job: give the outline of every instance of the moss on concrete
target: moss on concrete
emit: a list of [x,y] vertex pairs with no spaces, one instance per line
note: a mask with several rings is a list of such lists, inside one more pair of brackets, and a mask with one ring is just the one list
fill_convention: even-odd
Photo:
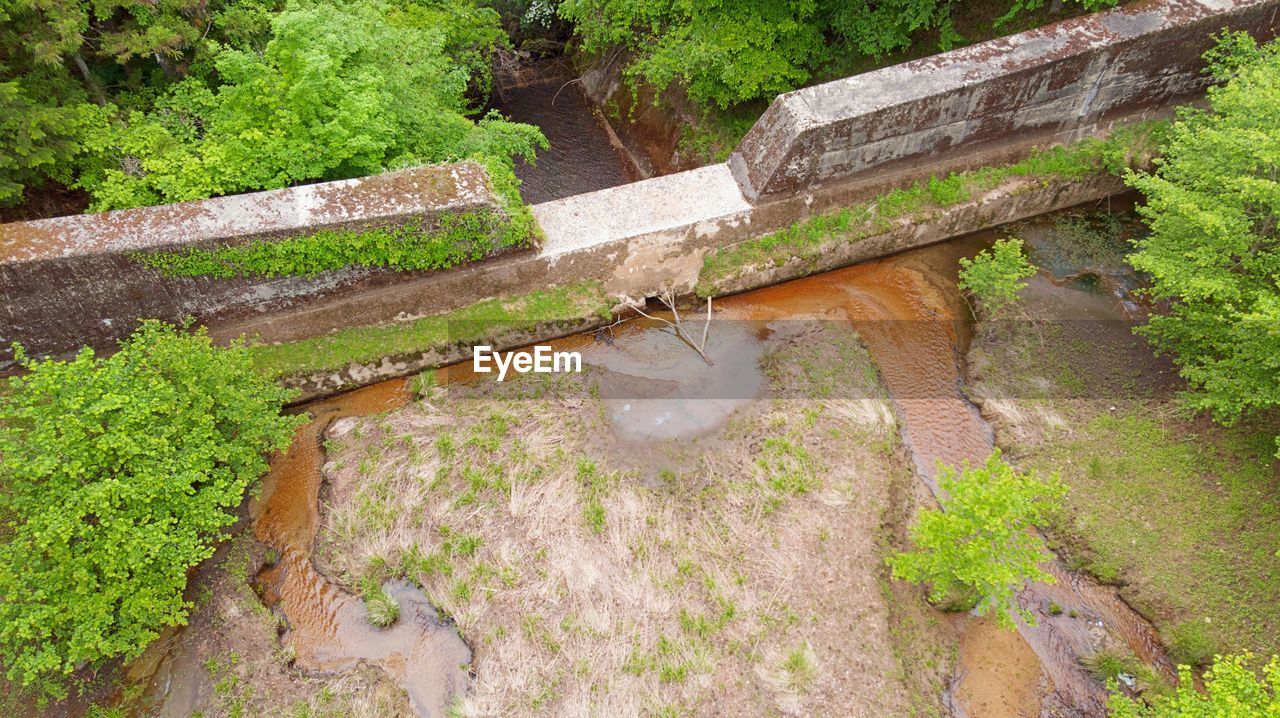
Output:
[[696,288],[699,296],[714,296],[721,285],[744,270],[768,266],[780,266],[795,258],[807,261],[819,257],[836,245],[852,243],[886,232],[901,218],[924,220],[941,209],[960,204],[1014,179],[1029,178],[1046,181],[1057,179],[1076,179],[1103,172],[1122,174],[1128,167],[1146,165],[1154,154],[1155,138],[1168,124],[1163,121],[1134,123],[1117,129],[1107,139],[1089,138],[1068,147],[1057,146],[1037,151],[1018,163],[937,177],[883,194],[864,203],[813,216],[781,230],[727,247],[716,249],[706,255]]
[[267,375],[275,378],[341,369],[352,364],[374,363],[384,357],[422,353],[460,342],[475,342],[512,329],[593,317],[608,318],[612,304],[598,281],[587,282],[535,291],[512,297],[485,300],[451,312],[391,324],[344,329],[328,335],[288,343],[256,345],[251,350],[255,365]]

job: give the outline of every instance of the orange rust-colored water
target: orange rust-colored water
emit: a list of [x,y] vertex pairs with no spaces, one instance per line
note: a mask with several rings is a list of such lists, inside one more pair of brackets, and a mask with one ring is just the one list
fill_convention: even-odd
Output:
[[[960,390],[964,380],[963,356],[971,328],[968,311],[956,286],[957,258],[971,254],[995,237],[979,235],[723,299],[721,306],[739,316],[757,319],[817,317],[849,319],[859,331],[899,411],[904,439],[919,475],[936,494],[935,472],[939,462],[954,466],[982,462],[995,445],[990,427]],[[1079,660],[1104,647],[1123,647],[1170,676],[1173,670],[1152,627],[1121,600],[1115,590],[1068,570],[1053,558],[1043,566],[1058,580],[1053,584],[1028,584],[1019,594],[1019,603],[1038,618],[1035,627],[1019,620],[1017,633],[1004,632],[989,621],[969,621],[964,628],[955,696],[958,711],[974,718],[1015,718],[1065,711],[1071,715],[1105,715],[1106,690],[1084,670]],[[1093,295],[1041,280],[1036,282],[1036,303],[1084,303],[1092,318],[1122,318],[1092,316],[1114,305]],[[1050,613],[1052,603],[1062,611]]]
[[932,486],[937,461],[953,465],[984,460],[994,446],[991,429],[961,393],[960,345],[967,329],[959,293],[941,277],[940,266],[950,265],[968,245],[957,243],[850,267],[724,299],[721,305],[735,313],[756,319],[813,316],[851,320],[872,355],[902,417],[904,437],[919,473]]
[[[990,237],[974,237],[718,300],[717,318],[737,320],[712,331],[707,364],[653,321],[638,321],[616,328],[606,343],[584,334],[551,342],[556,350],[581,350],[586,364],[596,364],[619,381],[616,397],[601,389],[618,438],[636,443],[710,431],[753,396],[751,381],[760,381],[758,357],[769,332],[754,332],[749,325],[788,319],[827,319],[852,321],[869,349],[902,419],[902,431],[920,477],[933,488],[936,463],[981,462],[993,448],[990,428],[962,393],[964,351],[970,329],[967,310],[955,286],[956,261],[990,241]],[[406,380],[394,380],[307,405],[315,420],[300,429],[291,450],[274,460],[253,528],[259,538],[280,551],[280,561],[261,575],[266,600],[279,606],[289,620],[288,640],[302,669],[331,672],[368,660],[381,665],[408,690],[421,714],[436,715],[447,698],[465,689],[465,677],[456,667],[469,661],[469,653],[453,632],[441,629],[422,595],[402,584],[389,587],[402,603],[401,627],[379,632],[365,621],[361,602],[315,572],[308,558],[319,518],[321,439],[325,428],[335,417],[368,415],[401,406],[411,398]],[[1110,590],[1050,562],[1048,569],[1060,579],[1056,585],[1029,585],[1020,594],[1020,603],[1038,617],[1038,625],[1000,634],[990,621],[967,620],[955,690],[959,711],[974,718],[1017,718],[1060,707],[1075,715],[1102,715],[1105,690],[1080,667],[1079,658],[1116,640],[1158,668],[1169,668],[1154,631]],[[478,378],[467,363],[439,372],[442,383],[469,382]],[[719,375],[736,389],[718,388],[703,398],[690,396],[691,388],[711,387]],[[1038,282],[1050,294],[1056,291],[1051,283]],[[1050,601],[1064,610],[1050,615]]]
[[264,499],[255,514],[254,529],[256,537],[279,552],[279,560],[258,575],[265,603],[280,608],[289,622],[285,641],[295,652],[296,665],[305,670],[328,673],[349,669],[364,660],[380,666],[406,691],[419,716],[444,716],[455,698],[464,694],[468,678],[462,667],[470,663],[470,651],[453,629],[443,625],[421,591],[399,581],[385,587],[400,606],[400,617],[391,627],[379,629],[367,621],[363,602],[315,571],[309,556],[319,523],[319,495],[323,454],[321,441],[325,428],[338,416],[364,416],[400,407],[411,399],[406,379],[385,382],[307,405],[313,420],[299,429],[289,450],[274,459],[264,487]]

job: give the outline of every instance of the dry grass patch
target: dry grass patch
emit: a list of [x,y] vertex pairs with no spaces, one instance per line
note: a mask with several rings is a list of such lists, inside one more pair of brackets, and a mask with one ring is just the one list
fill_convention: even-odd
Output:
[[[457,712],[466,715],[905,715],[914,712],[925,677],[902,675],[882,586],[884,526],[893,482],[910,479],[887,404],[864,350],[852,334],[828,328],[774,347],[769,359],[771,387],[786,396],[815,395],[808,383],[828,380],[833,365],[864,399],[768,400],[741,411],[711,439],[643,446],[644,467],[628,462],[635,449],[619,452],[589,375],[548,379],[531,375],[514,382],[430,391],[422,401],[387,416],[336,421],[329,433],[328,487],[315,557],[320,570],[350,586],[400,575],[418,583],[437,607],[451,617],[474,650],[476,681]],[[920,632],[922,640],[942,641],[941,630]],[[930,676],[945,675],[950,666],[934,665]]]

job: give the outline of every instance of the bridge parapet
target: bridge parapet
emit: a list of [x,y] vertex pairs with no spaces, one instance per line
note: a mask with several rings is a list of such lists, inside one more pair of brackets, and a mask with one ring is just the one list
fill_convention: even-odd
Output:
[[1175,102],[1196,97],[1208,85],[1200,55],[1213,44],[1213,36],[1224,29],[1248,31],[1261,41],[1276,37],[1279,0],[1151,0],[1085,16],[925,58],[780,95],[732,153],[729,163],[747,198],[801,192],[927,161],[935,162],[966,154],[979,157],[983,149],[1011,141],[1065,142],[1103,131],[1119,117],[1130,121],[1144,110],[1159,112]]

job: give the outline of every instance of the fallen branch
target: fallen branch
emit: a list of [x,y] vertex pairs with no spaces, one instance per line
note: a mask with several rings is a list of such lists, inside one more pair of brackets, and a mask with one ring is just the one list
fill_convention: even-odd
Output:
[[704,323],[701,342],[694,342],[682,329],[682,322],[675,304],[674,297],[669,290],[657,296],[672,313],[674,321],[648,314],[638,307],[633,307],[637,313],[649,319],[661,322],[671,327],[675,336],[692,348],[709,365],[714,365],[713,361],[707,354],[705,349],[711,318],[711,298],[707,299],[707,315]]

